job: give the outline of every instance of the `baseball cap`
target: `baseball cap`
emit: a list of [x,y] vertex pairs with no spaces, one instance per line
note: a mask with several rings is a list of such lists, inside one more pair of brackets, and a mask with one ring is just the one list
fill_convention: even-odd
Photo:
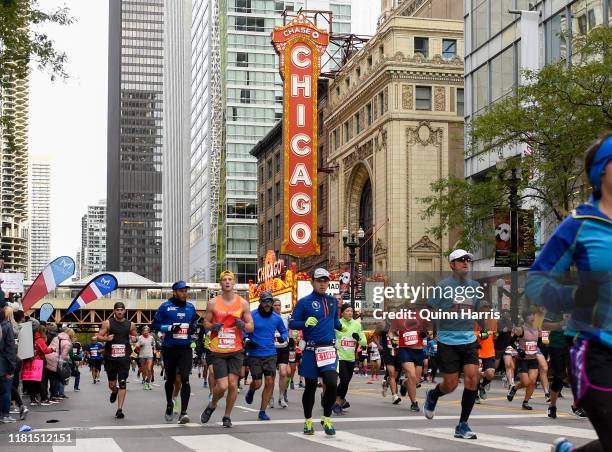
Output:
[[260,302],[273,302],[274,300],[272,293],[268,291],[265,291],[261,293],[260,298]]
[[323,278],[330,279],[330,275],[328,271],[326,269],[322,268],[317,268],[313,273],[313,279],[321,279]]
[[172,290],[187,289],[189,289],[190,288],[185,281],[180,280],[180,281],[175,282],[172,286]]
[[453,262],[453,261],[463,257],[466,256],[473,260],[473,255],[462,249],[455,249],[449,256],[449,262]]
[[234,273],[228,270],[227,270],[220,272],[220,279],[222,279],[227,276],[232,277],[230,278],[235,279],[235,277]]

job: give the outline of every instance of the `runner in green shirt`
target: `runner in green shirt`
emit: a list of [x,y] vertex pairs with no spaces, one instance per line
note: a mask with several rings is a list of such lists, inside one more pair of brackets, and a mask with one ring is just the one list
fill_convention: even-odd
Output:
[[345,398],[348,390],[348,387],[354,372],[355,362],[355,349],[358,344],[364,347],[368,344],[360,322],[353,319],[353,310],[350,304],[346,303],[341,306],[341,312],[342,316],[340,322],[346,332],[336,331],[336,347],[338,351],[339,363],[339,370],[340,382],[337,389],[337,395],[336,402],[332,409],[336,415],[343,414],[343,409],[350,406]]

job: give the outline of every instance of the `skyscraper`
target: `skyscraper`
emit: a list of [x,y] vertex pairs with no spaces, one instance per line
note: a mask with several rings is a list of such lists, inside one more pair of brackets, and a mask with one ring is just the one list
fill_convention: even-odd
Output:
[[4,260],[4,272],[21,272],[26,273],[28,257],[27,219],[28,213],[28,153],[27,138],[28,116],[28,79],[17,80],[11,79],[7,76],[0,91],[0,117],[12,119],[13,129],[5,129],[0,123],[0,259]]
[[106,204],[105,200],[101,200],[97,205],[91,205],[87,207],[87,212],[82,218],[82,232],[81,249],[79,254],[80,262],[80,277],[83,278],[91,274],[107,270],[106,261]]
[[30,175],[30,213],[29,218],[30,222],[29,235],[29,266],[28,277],[32,279],[38,275],[51,260],[50,250],[51,238],[50,224],[51,208],[50,204],[51,186],[51,164],[46,158],[37,158],[32,160]]
[[110,2],[109,45],[107,192],[107,270],[135,272],[155,281],[161,281],[162,272],[162,159],[164,30],[164,0],[115,0]]
[[[206,281],[214,280],[218,268],[227,268],[236,273],[239,283],[256,278],[257,256],[257,160],[249,154],[254,145],[265,135],[282,116],[282,85],[278,69],[278,58],[270,41],[270,34],[274,26],[282,25],[281,11],[296,11],[305,6],[311,9],[331,10],[334,15],[334,32],[367,34],[373,27],[365,31],[353,27],[351,0],[346,0],[305,1],[265,0],[193,0],[192,32],[191,123],[190,237],[190,276]],[[369,17],[375,23],[376,13]]]

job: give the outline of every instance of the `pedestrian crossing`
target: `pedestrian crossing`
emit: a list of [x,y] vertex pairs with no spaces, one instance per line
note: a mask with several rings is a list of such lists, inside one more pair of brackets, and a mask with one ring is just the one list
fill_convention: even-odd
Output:
[[[485,433],[479,428],[474,428],[479,438],[475,440],[454,439],[454,426],[444,427],[409,429],[379,429],[359,430],[355,433],[342,430],[337,431],[335,437],[327,437],[323,432],[317,431],[310,437],[298,432],[270,432],[266,434],[258,434],[239,432],[219,434],[215,433],[200,435],[168,435],[154,439],[157,450],[205,452],[211,451],[220,452],[272,452],[289,450],[293,452],[319,450],[338,450],[354,452],[413,451],[419,450],[452,451],[468,450],[473,451],[499,450],[523,452],[540,452],[549,451],[552,441],[559,436],[566,436],[580,444],[596,438],[595,432],[587,428],[577,428],[558,425],[514,425],[510,426],[495,426],[495,434]],[[52,452],[141,452],[142,446],[138,439],[121,437],[85,438],[77,438],[75,446],[52,446]],[[528,432],[528,434],[539,434],[538,440],[526,439],[519,436],[518,432]]]

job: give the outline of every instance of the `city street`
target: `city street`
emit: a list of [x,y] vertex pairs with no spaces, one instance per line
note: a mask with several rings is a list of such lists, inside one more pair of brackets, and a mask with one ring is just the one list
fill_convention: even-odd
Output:
[[[568,414],[570,408],[569,389],[562,391],[566,397],[559,401],[559,419],[547,419],[542,389],[537,389],[531,402],[535,410],[529,414],[519,408],[523,394],[520,390],[513,404],[507,402],[500,379],[494,380],[488,399],[475,407],[469,424],[478,435],[478,440],[454,439],[453,434],[460,410],[461,387],[452,395],[440,400],[434,420],[429,421],[420,413],[410,413],[405,399],[397,406],[392,405],[390,396],[383,400],[380,391],[380,381],[368,386],[365,376],[354,376],[347,399],[352,403],[347,415],[334,418],[337,434],[335,438],[326,438],[317,421],[321,413],[317,402],[313,416],[315,423],[315,436],[303,436],[302,429],[301,390],[289,391],[289,407],[285,409],[267,409],[271,422],[256,421],[261,391],[256,394],[253,406],[244,402],[245,389],[239,394],[232,417],[233,429],[223,429],[220,425],[223,409],[221,404],[214,414],[209,425],[201,426],[198,421],[208,393],[197,378],[192,378],[192,396],[189,412],[193,423],[183,426],[163,423],[163,388],[155,386],[153,391],[143,391],[134,373],[130,375],[124,420],[113,419],[115,407],[109,405],[105,374],[100,384],[92,385],[86,369],[82,368],[81,392],[73,392],[72,387],[65,388],[69,399],[57,405],[33,408],[26,422],[0,426],[4,439],[0,451],[32,450],[61,452],[88,451],[118,452],[153,451],[310,451],[314,448],[321,452],[337,450],[356,451],[474,451],[479,450],[548,451],[555,438],[565,435],[580,446],[596,436],[588,421]],[[68,448],[45,446],[28,447],[7,444],[8,433],[16,433],[22,424],[30,425],[34,432],[64,432],[70,430],[76,432],[77,446]],[[424,384],[418,391],[418,402],[422,407],[425,391],[432,384]],[[156,377],[156,385],[164,381]]]

